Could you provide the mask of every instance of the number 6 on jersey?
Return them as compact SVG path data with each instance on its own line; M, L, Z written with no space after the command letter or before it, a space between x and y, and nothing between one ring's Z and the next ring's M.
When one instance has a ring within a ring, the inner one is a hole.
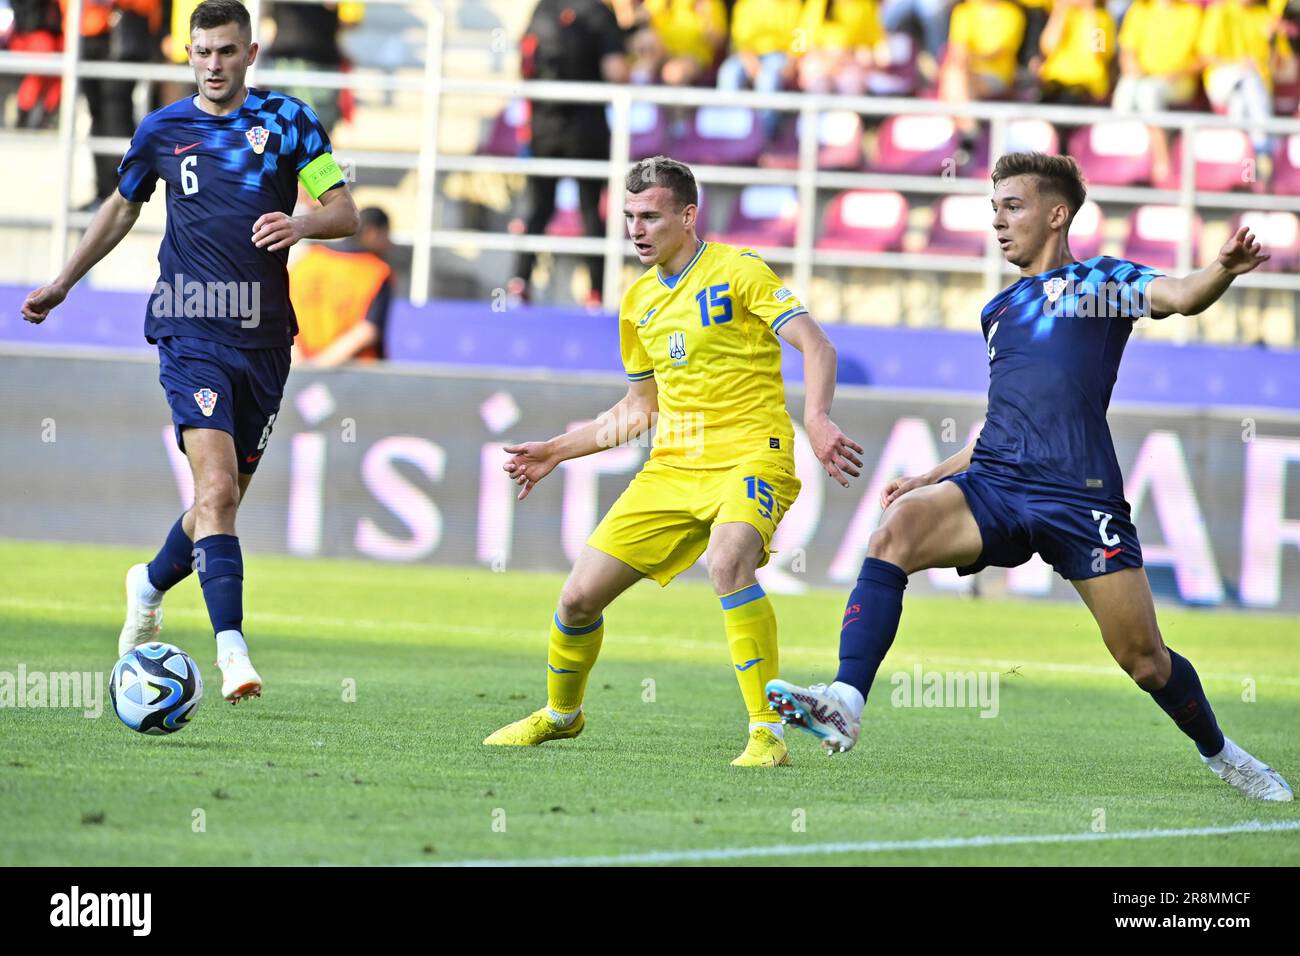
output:
M197 165L198 155L192 154L182 160L180 166L181 182L184 195L191 195L197 192L198 188Z

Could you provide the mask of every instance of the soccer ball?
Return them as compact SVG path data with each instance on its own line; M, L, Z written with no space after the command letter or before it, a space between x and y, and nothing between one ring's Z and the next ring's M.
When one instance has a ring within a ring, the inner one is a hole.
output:
M135 648L123 656L114 667L110 680L110 693L116 714L127 727L138 732L153 735L170 734L186 726L196 711L203 696L203 682L197 665L185 652L172 644L153 642Z

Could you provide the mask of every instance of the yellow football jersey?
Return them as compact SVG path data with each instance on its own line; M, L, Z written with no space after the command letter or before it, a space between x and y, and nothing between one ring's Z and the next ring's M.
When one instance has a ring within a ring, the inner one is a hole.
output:
M705 241L679 275L667 278L654 266L634 283L622 300L619 322L621 355L628 378L634 382L654 377L658 390L659 417L652 456L681 467L704 469L725 468L763 451L793 452L793 427L787 411L781 369L781 344L776 334L789 320L808 311L755 251Z

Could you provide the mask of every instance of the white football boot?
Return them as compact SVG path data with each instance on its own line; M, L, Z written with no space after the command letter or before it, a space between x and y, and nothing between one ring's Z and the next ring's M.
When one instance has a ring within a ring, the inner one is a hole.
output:
M846 703L824 683L804 688L779 679L768 681L766 688L770 708L780 715L782 722L806 731L819 738L828 756L850 750L856 744L860 731L860 722Z
M1214 773L1248 797L1269 801L1288 802L1293 800L1292 789L1280 774L1245 751L1231 740L1224 737L1224 748L1217 756L1201 758Z
M137 564L129 569L125 582L127 609L125 622L120 633L118 646L119 658L138 646L159 640L163 617L161 602L154 605L146 604L139 595L146 585L152 588L148 581L147 564Z
M236 704L241 700L261 696L262 688L262 680L252 665L248 654L243 651L232 651L216 663L223 673L222 695L229 703Z

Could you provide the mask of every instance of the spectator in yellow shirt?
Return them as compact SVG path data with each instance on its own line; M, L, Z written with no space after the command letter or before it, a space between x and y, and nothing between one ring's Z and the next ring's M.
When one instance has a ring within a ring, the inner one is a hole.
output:
M939 94L941 99L951 102L965 102L1005 97L1011 93L1015 78L1017 56L1026 29L1026 17L1021 7L1009 0L965 0L953 8L946 56L940 70ZM973 136L976 129L976 120L963 117L956 121L965 138Z
M876 0L806 0L800 26L801 38L808 48L798 59L798 85L803 91L825 93L837 91L846 95L861 95L868 91L872 69L889 65L888 47Z
M1059 0L1054 6L1040 38L1040 49L1045 58L1040 73L1044 101L1092 104L1104 103L1110 92L1110 63L1114 56L1116 33L1114 20L1100 0Z
M1207 96L1215 109L1235 118L1247 121L1268 119L1272 114L1272 87L1275 62L1292 54L1289 43L1280 30L1281 18L1258 0L1215 0L1204 12L1196 48L1205 67L1203 79ZM1271 153L1272 142L1267 134L1255 127L1250 134L1257 152Z
M1165 111L1174 105L1185 105L1195 98L1199 89L1200 60L1196 50L1203 11L1198 4L1181 0L1137 0L1126 12L1119 34L1119 53L1121 74L1114 91L1112 107L1117 113L1140 114ZM1158 184L1167 178L1170 168L1168 134L1163 127L1151 127L1153 181Z
M643 8L644 25L633 36L629 44L633 82L662 83L669 85L691 85L709 76L726 42L726 11L722 0L645 0Z
M802 12L802 0L737 0L732 12L731 33L731 53L718 68L718 89L734 91L750 87L762 92L778 92L793 75L794 63L792 57ZM770 137L774 131L778 120L775 111L764 111L760 116Z

